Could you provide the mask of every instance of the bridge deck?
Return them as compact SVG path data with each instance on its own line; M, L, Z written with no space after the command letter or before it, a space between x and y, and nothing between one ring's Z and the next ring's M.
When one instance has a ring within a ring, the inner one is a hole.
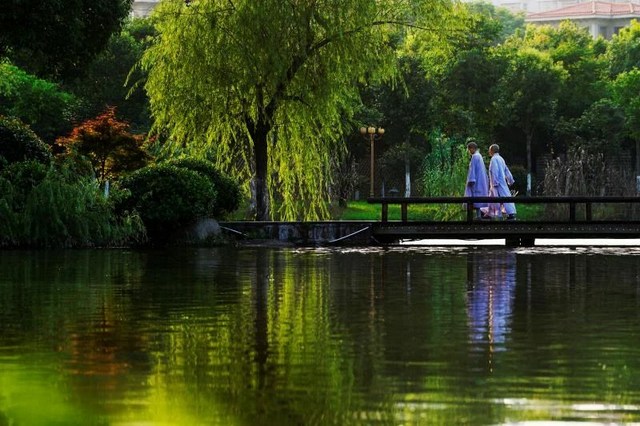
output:
M509 238L513 237L522 238L640 238L640 222L624 222L557 223L525 222L521 221L511 222L484 222L480 221L475 223L455 222L389 222L373 224L373 236L391 239L416 239L439 238L466 239Z
M464 197L413 197L409 198L369 198L368 203L382 205L382 221L372 224L372 237L381 242L390 242L399 240L422 239L506 239L508 245L533 245L536 238L554 238L558 239L577 238L640 238L640 221L635 219L608 221L592 219L592 206L596 204L636 204L640 202L640 197ZM567 216L565 220L534 221L480 221L475 219L473 203L512 202L518 204L564 204L568 206ZM409 221L407 213L408 207L413 204L455 204L466 205L466 220L457 222ZM388 205L401 205L401 221L388 221ZM579 216L576 208L580 205L584 205L584 214Z

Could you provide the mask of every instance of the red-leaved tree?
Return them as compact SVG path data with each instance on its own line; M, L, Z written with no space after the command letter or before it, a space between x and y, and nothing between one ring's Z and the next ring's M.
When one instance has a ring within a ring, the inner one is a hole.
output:
M144 148L144 135L134 135L129 132L129 124L116 118L115 107L108 107L103 113L93 119L89 119L73 129L69 136L58 138L55 142L64 148L67 155L79 154L89 159L91 163L96 177L101 184L124 173L142 168L148 161L150 157Z

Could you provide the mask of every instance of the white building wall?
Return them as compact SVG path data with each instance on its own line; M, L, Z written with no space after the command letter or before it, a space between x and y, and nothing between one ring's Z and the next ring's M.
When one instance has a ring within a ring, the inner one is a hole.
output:
M484 0L498 7L504 7L514 12L537 13L557 9L579 3L588 2L592 0ZM627 3L631 0L604 0L613 3ZM461 0L465 2L472 2L478 0ZM633 3L638 3L640 0L632 0Z
M133 0L131 14L134 17L147 17L160 0Z

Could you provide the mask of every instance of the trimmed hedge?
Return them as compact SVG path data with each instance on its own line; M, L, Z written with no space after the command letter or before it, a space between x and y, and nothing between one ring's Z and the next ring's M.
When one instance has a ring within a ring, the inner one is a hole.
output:
M122 198L119 202L118 210L137 211L146 227L148 237L152 240L162 240L167 237L168 233L193 222L197 219L208 215L213 209L216 204L216 192L208 179L197 172L169 164L158 164L139 169L121 180L119 184L123 190L128 191L128 195Z
M219 218L223 217L239 208L241 197L241 193L239 185L231 178L218 170L212 162L193 158L184 158L180 159L170 160L163 163L194 171L209 179L216 191L217 195L217 201L210 214L212 217Z

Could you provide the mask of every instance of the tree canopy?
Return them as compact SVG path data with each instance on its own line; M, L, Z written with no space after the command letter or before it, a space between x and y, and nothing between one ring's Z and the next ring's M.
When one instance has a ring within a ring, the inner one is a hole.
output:
M130 10L131 0L5 0L0 9L0 56L8 56L17 65L40 76L59 78L65 78L78 74L82 63L86 62L103 49L112 33L116 31Z
M71 122L77 110L78 99L71 94L61 89L59 85L39 78L26 72L5 60L0 60L0 114L18 118L31 127L33 131L47 143L52 144L56 137L69 131L72 126Z
M393 78L397 69L395 47L402 36L398 30L425 29L433 32L446 31L451 6L448 0L334 0L322 2L311 1L251 0L202 0L188 3L178 0L169 0L158 5L154 17L159 36L156 43L144 54L142 65L149 73L146 88L149 94L156 130L167 136L167 147L214 152L218 163L230 171L238 167L245 178L253 177L257 218L313 219L326 217L330 174L331 155L341 149L340 136L350 131L349 121L359 100L357 83ZM274 216L270 214L270 205L277 206Z

